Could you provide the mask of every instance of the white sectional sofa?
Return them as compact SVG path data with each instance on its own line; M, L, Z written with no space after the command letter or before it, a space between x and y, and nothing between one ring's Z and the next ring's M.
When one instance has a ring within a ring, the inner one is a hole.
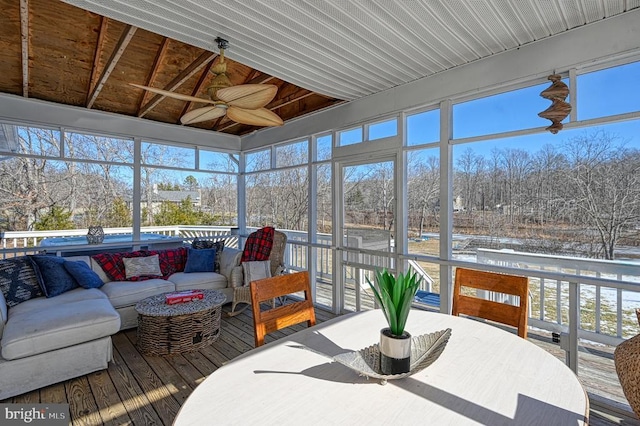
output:
M166 279L151 279L143 281L111 281L99 265L90 256L75 256L64 259L86 262L105 284L98 288L76 288L51 298L37 297L8 308L4 297L0 291L0 400L106 368L112 357L111 335L121 330L137 326L137 314L134 308L138 301L150 296L172 291L190 289L212 289L221 291L231 301L233 293L233 286L242 285L242 276L237 267L240 263L241 251L226 247L222 252L219 272L176 272Z
M105 293L111 303L118 313L121 319L120 329L125 329L137 327L137 313L134 306L138 301L150 296L166 292L193 289L211 289L221 291L227 298L227 302L231 302L233 297L233 287L241 286L243 278L241 268L236 268L240 263L242 252L236 249L227 247L221 252L220 273L210 272L201 272L193 273L177 272L170 276L168 280L160 279L133 282L127 281L111 281L95 260L87 256L80 256L68 257L69 260L82 260L90 264L91 268L98 274L105 284L99 289Z

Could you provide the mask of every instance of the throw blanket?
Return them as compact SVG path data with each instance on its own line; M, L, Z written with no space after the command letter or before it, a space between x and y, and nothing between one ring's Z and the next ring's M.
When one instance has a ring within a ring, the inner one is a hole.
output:
M186 247L179 247L181 248L153 251L155 250L143 250L131 252L107 253L100 253L92 256L93 260L96 261L110 279L114 281L142 281L154 278L159 278L168 279L173 273L183 271L186 263L187 255L187 251ZM155 255L159 255L159 265L163 276L139 276L126 278L126 271L122 258L143 257Z
M249 235L245 244L241 262L250 261L261 261L268 260L269 258L273 242L273 238L275 229L272 227L264 227L254 232Z

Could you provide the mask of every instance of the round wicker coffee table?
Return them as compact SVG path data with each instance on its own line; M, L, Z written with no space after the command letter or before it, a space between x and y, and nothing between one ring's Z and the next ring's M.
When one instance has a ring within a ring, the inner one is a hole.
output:
M219 336L222 305L226 300L226 295L214 290L201 290L204 294L204 299L170 305L166 304L165 293L145 298L136 304L135 309L138 313L137 344L139 351L146 355L170 355L188 352L196 351L214 342Z

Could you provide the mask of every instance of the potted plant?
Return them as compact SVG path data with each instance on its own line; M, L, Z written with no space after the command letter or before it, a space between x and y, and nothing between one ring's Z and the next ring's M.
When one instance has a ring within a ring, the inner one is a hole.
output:
M389 327L382 329L380 333L380 368L383 374L391 375L405 373L410 371L411 335L404 330L411 307L422 278L417 273L411 274L409 271L406 275L401 272L397 277L390 273L386 268L381 271L375 270L375 284L367 279L377 301L383 311Z

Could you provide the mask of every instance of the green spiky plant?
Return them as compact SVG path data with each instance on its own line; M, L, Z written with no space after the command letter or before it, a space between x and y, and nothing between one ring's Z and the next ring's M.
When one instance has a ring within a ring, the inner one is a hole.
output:
M387 320L391 333L396 336L401 336L404 332L405 327L411 306L422 279L417 273L412 274L409 271L406 275L401 273L396 277L384 268L382 271L375 270L375 285L367 277L367 281L373 292L378 303L381 307Z

